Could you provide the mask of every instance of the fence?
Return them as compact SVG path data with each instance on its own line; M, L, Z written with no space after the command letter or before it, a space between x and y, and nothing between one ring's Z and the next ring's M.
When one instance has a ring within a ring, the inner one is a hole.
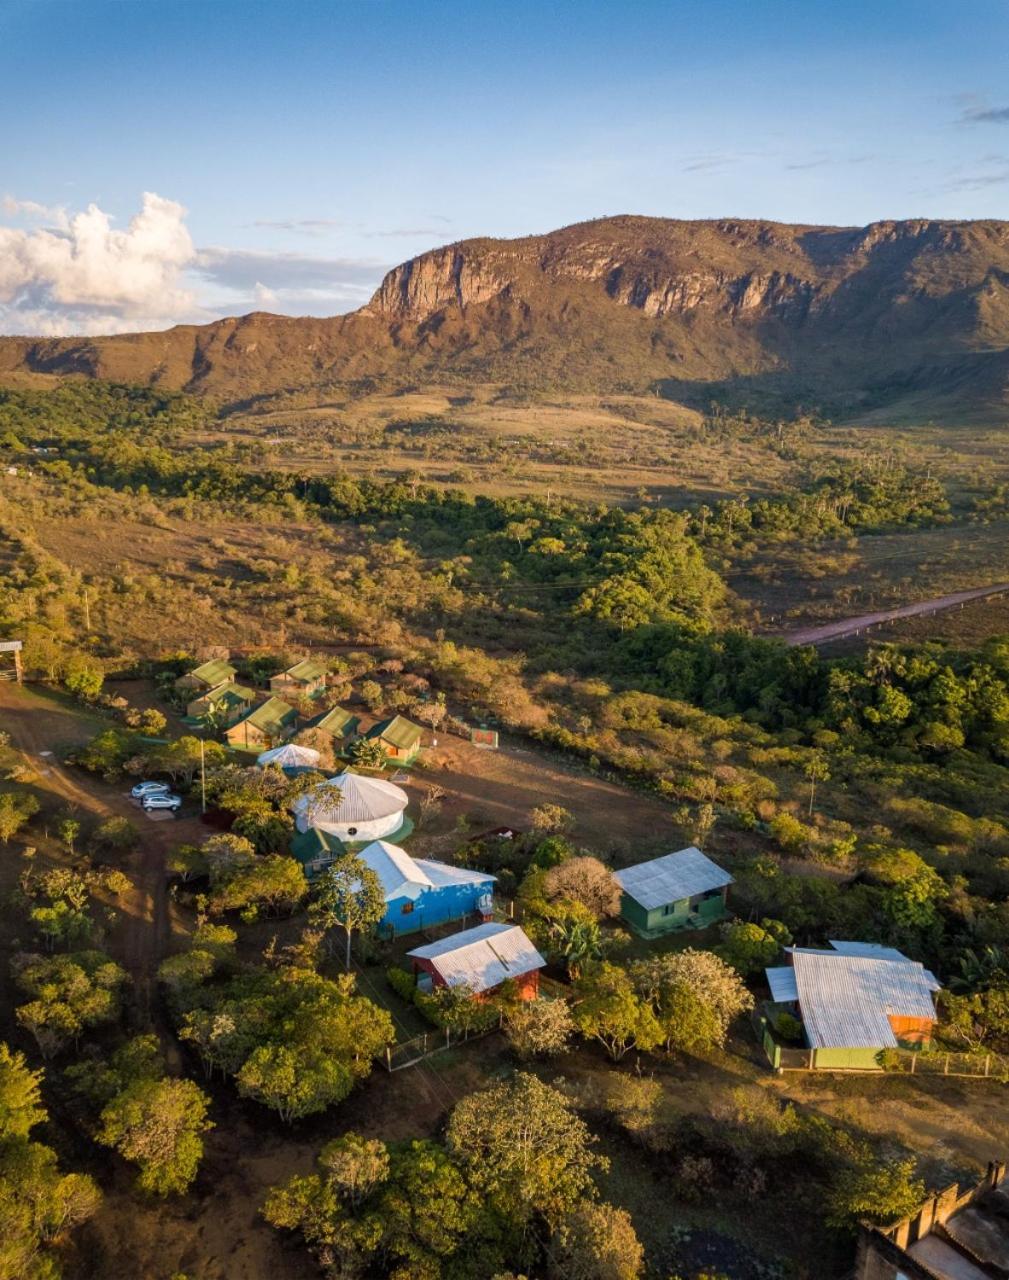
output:
M896 1074L991 1079L1009 1083L1009 1058L993 1053L974 1053L947 1051L932 1045L918 1051L904 1049L886 1049L879 1052L876 1066L816 1066L815 1051L805 1047L788 1047L775 1038L768 1015L758 1007L751 1014L752 1028L770 1064L777 1072L792 1071L874 1074Z
M431 1030L409 1040L387 1047L385 1063L387 1070L391 1073L414 1065L434 1055L461 1043L483 1037L498 1029L498 1024L477 1030L459 1031L448 1028Z

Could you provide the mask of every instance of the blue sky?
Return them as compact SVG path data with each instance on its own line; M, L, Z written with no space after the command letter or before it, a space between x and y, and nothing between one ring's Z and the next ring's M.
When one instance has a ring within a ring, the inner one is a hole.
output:
M443 2L436 0L1 0L0 77L7 106L0 183L0 329L13 333L154 327L261 307L292 313L334 314L365 301L384 268L438 243L477 235L516 236L620 211L684 218L741 216L850 225L891 217L1005 217L1009 206L1009 8L1004 1L690 0Z

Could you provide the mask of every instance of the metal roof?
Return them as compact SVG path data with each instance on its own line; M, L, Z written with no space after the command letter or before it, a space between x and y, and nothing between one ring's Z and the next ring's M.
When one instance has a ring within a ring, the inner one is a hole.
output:
M790 965L765 969L765 974L770 988L772 1000L776 1003L790 1003L798 1000L798 993L794 971Z
M356 731L360 722L358 717L338 705L310 723L310 727L320 729L336 736L348 736Z
M325 662L316 659L306 658L295 664L281 674L286 677L301 682L310 683L326 675L327 669Z
M223 659L213 659L192 670L189 674L212 687L233 679L236 673L236 668Z
M391 744L401 750L408 750L420 742L422 735L422 729L402 716L397 715L389 719L378 723L366 732L365 737L370 739L379 738Z
M280 698L272 697L251 710L239 723L252 723L267 734L286 727L298 718L298 711Z
M356 855L378 876L387 902L403 897L416 898L427 888L434 888L434 883L422 866L400 847L378 839L365 847Z
M423 859L414 859L415 865L422 869L429 878L435 888L459 885L476 884L485 884L489 887L498 879L491 874L460 867L452 866L435 860Z
M362 823L392 816L405 810L409 801L406 793L396 785L383 779L372 778L347 771L332 778L297 799L292 807L299 821L308 821L310 826L322 821L344 825Z
M842 954L900 961L904 961L909 958L896 948L870 942L828 940L831 948Z
M453 935L409 952L411 958L428 960L448 986L466 986L475 992L486 991L509 979L518 977L544 967L546 962L519 926L492 922Z
M615 878L621 889L644 908L648 910L731 884L734 878L695 847L687 848L617 872Z
M896 1047L897 1041L889 1020L890 1016L935 1020L936 1016L932 998L932 976L917 962L848 954L835 950L792 949L791 956L800 1010L808 1043L812 1048L877 1048Z

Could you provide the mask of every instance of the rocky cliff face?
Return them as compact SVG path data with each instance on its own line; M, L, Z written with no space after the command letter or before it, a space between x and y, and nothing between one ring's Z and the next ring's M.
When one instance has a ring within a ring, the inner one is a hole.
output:
M430 251L390 271L366 307L349 316L323 320L256 315L161 333L83 340L0 340L0 372L25 370L148 381L236 398L351 379L471 378L595 390L655 388L698 402L741 395L751 404L819 403L834 413L914 399L929 417L951 404L1000 419L1009 414L1009 223L995 222L890 221L863 228L828 228L739 220L688 222L625 216L580 224L545 235L509 241L477 239Z

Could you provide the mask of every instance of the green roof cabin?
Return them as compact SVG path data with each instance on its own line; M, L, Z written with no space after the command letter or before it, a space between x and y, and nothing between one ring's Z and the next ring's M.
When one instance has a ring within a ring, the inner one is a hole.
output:
M398 763L412 764L421 749L422 731L420 727L401 716L397 715L391 718L377 723L365 732L364 737L381 743L389 759Z
M334 750L339 752L357 736L360 726L359 718L343 708L338 706L309 721L306 729L319 730L329 735L333 740Z
M614 873L614 877L621 888L621 916L635 933L644 938L654 938L671 931L705 927L725 917L727 888L733 877L693 846Z
M299 698L304 697L316 698L324 691L326 685L327 667L325 661L307 658L300 661L285 671L270 677L270 694Z
M178 678L174 686L180 690L207 691L234 680L237 673L236 668L224 659L213 659Z
M263 750L285 740L293 734L298 725L299 715L296 709L279 698L272 697L256 707L244 717L225 730L224 736L230 745L240 748Z
M306 876L310 880L330 866L347 851L343 843L335 834L313 827L303 832L297 832L291 841L290 850L293 856L301 865Z
M212 716L218 726L222 728L228 727L243 715L256 703L258 696L255 690L242 686L232 681L228 681L202 693L187 704L186 715L193 719L201 719Z

